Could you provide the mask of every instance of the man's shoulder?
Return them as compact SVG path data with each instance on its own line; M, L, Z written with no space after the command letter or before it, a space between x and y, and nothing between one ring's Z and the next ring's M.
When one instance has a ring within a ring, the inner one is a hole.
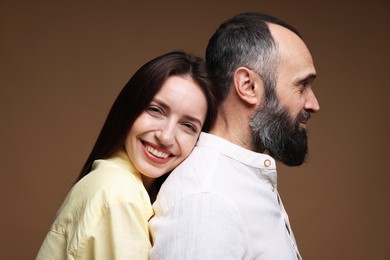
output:
M179 182L185 185L195 186L193 184L200 184L213 176L213 175L218 173L218 166L224 159L223 154L208 147L197 146L187 158L179 165L174 169L168 178L167 185L171 182Z
M164 185L171 185L170 182L179 182L184 185L192 183L198 183L203 179L211 174L212 165L216 163L217 160L215 160L219 155L212 151L207 149L196 147L190 155L177 167L173 170Z
M164 208L183 200L188 197L207 192L212 192L214 187L213 182L219 173L218 168L218 158L220 154L214 151L207 149L196 147L189 157L184 161L174 170L171 173L163 184L160 190L154 206L162 207L161 210Z

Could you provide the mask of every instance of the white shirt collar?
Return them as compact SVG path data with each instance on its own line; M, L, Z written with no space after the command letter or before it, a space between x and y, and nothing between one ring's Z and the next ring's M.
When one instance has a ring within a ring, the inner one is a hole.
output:
M218 136L202 132L197 143L197 146L203 146L212 149L216 150L221 153L244 164L263 170L276 170L276 164L274 159L270 156L266 154L257 153L230 142Z

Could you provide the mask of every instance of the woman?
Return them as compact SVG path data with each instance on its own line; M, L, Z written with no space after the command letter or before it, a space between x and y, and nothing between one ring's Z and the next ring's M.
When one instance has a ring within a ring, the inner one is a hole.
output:
M148 221L153 215L151 204L155 197L160 185L159 178L169 172L185 159L193 149L201 130L208 131L213 124L217 111L216 91L209 80L203 61L199 58L180 52L172 52L153 59L141 67L124 87L114 103L94 147L82 170L78 180L67 196L56 217L38 253L37 259L148 259L151 246L148 231Z

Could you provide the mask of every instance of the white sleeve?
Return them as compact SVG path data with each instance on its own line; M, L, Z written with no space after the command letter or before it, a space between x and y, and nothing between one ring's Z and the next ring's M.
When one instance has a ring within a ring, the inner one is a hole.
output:
M151 260L156 259L187 259L247 259L248 253L246 239L240 220L238 213L232 205L222 197L216 194L208 193L199 193L201 194L192 195L172 206L164 215L157 211L155 216L150 222L151 235L154 241L154 245L151 251Z

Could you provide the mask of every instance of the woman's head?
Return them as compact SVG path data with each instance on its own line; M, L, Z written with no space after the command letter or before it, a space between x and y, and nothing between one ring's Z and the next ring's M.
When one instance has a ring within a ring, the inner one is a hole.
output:
M159 177L172 170L187 157L195 145L206 118L207 110L207 103L206 98L200 87L188 76L169 76L147 107L138 117L133 124L129 132L125 141L125 147L128 155L133 164L142 174L144 184L147 188L154 183L154 179Z
M180 52L172 52L167 54L160 56L148 62L137 71L122 90L114 103L112 107L91 153L81 172L79 179L88 173L94 160L98 159L107 158L124 146L127 137L134 123L141 114L147 113L149 106L159 92L165 86L173 79L177 79L185 80L186 84L172 84L178 91L187 88L191 90L200 90L207 105L207 112L201 126L203 131L207 131L213 126L217 111L217 93L208 76L203 60L197 57ZM191 100L175 100L179 104L185 104ZM203 108L199 104L195 109L202 110Z

